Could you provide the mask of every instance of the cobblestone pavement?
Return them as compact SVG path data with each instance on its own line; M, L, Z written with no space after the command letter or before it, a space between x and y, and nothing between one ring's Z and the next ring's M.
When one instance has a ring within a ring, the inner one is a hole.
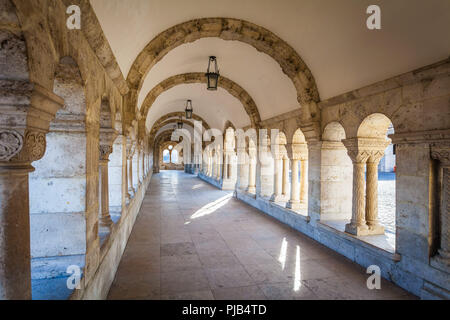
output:
M379 175L378 188L379 208L379 219L381 224L385 226L386 233L387 232L395 233L395 173L384 173L380 172Z

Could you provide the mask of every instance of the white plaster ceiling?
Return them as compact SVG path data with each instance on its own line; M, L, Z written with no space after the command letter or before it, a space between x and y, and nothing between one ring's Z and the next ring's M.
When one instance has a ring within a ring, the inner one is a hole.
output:
M234 81L248 92L257 105L262 120L299 108L296 96L296 91L292 82L282 71L278 63L267 55L259 52L251 46L237 41L227 41L216 38L206 38L177 47L166 55L151 71L151 76L147 76L139 95L138 104L140 108L149 91L159 83L173 75L191 72L206 72L209 56L214 54L217 58L221 75ZM240 114L232 114L233 118L228 119L233 123L243 122L238 118ZM207 95L206 83L203 87Z
M339 0L231 0L221 1L199 0L90 0L123 73L126 78L132 63L144 47L159 33L175 25L195 18L212 17L227 17L247 20L270 30L287 42L299 53L314 75L322 100L332 97L447 58L450 52L450 1L446 0ZM284 88L282 74L275 72L268 82L273 84L277 75L280 86L274 88L264 87L258 79L245 78L249 74L258 74L259 62L258 52L254 51L254 58L246 58L246 69L254 72L237 72L250 51L245 45L223 45L218 41L201 40L179 48L181 50L165 58L148 74L144 92L165 76L190 71L204 71L207 56L212 53L218 54L222 74L227 75L250 93L260 109L263 120L270 115L272 109L279 115L279 106L288 109L292 106L291 96L287 93L285 99L276 104L266 102L268 93L276 95L279 88ZM366 28L366 8L372 4L380 4L382 29L373 31ZM185 60L182 52L186 52ZM166 58L172 62L165 62ZM159 64L166 65L159 68ZM263 65L270 68L270 64Z
M226 121L230 119L236 127L243 127L250 124L250 120L240 101L221 88L216 91L207 91L204 84L197 84L184 84L176 86L162 93L155 101L149 111L146 124L146 127L150 130L155 122L163 115L173 112L184 111L185 103L188 98L192 100L193 104L194 113L202 118L213 128L223 131Z

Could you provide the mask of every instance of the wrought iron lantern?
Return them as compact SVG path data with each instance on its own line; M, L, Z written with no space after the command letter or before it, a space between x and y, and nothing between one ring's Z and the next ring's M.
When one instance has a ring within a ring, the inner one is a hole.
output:
M193 109L192 104L192 100L187 100L186 105L185 111L186 119L192 119Z
M206 75L207 79L207 89L210 90L217 90L219 78L220 76L217 63L217 60L215 56L210 56L209 58L208 67Z
M177 125L178 129L182 129L183 127L182 115L181 117L180 115L179 120L177 123Z

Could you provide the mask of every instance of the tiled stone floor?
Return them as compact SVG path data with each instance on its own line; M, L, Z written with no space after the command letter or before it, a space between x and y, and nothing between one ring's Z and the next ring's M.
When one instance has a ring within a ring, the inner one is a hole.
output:
M300 233L282 224L232 197L232 192L218 190L192 175L173 171L164 171L154 175L108 296L109 299L278 299L412 299L416 298L383 278L380 290L369 290L366 285L367 275L364 269Z

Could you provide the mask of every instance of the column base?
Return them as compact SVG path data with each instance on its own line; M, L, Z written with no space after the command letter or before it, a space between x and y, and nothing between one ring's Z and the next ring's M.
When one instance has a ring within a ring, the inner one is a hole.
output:
M366 224L362 225L358 225L351 223L345 225L345 232L358 236L369 235L370 233L369 229Z
M272 195L272 197L270 199L271 202L284 202L288 201L287 197L284 195Z
M254 194L256 193L256 187L248 187L246 190L246 192Z
M293 201L291 200L287 203L286 208L294 210L302 209L306 208L306 204L302 202L298 201Z
M107 216L108 217L101 217L99 220L99 227L102 228L106 228L110 229L114 224L114 223L111 218L109 214L109 212Z
M369 235L381 235L385 233L385 229L384 226L377 224L375 225L369 225Z

